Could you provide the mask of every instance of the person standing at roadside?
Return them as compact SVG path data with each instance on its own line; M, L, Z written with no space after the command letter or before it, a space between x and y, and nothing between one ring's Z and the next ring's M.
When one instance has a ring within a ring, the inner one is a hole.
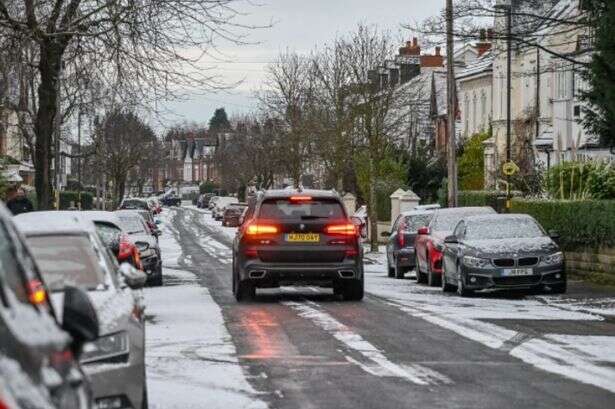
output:
M25 191L22 188L12 187L7 190L7 198L6 205L13 215L17 215L19 214L33 211L34 209L32 202L26 197Z

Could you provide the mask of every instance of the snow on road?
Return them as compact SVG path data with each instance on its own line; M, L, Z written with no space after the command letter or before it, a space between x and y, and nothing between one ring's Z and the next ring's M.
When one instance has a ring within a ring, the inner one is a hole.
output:
M222 313L206 288L201 287L192 273L181 270L180 265L188 261L181 253L181 249L173 235L174 230L169 221L169 209L162 218L164 231L160 241L164 264L165 287L145 289L148 322L146 332L148 392L150 407L154 409L250 408L258 409L267 407L246 379L239 363L233 342L224 324Z

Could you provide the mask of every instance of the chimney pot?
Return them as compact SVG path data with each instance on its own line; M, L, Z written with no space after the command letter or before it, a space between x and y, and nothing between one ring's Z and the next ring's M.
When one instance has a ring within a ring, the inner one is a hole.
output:
M418 41L417 37L413 37L413 41L412 45L415 47L418 46Z
M491 28L490 27L487 31L487 39L491 41L492 40L494 39L494 30Z
M487 38L486 31L485 29L480 29L480 33L479 37L481 42L484 42L486 39Z
M436 46L438 47L435 47L435 50L436 56L440 56L441 51L441 47L440 46Z

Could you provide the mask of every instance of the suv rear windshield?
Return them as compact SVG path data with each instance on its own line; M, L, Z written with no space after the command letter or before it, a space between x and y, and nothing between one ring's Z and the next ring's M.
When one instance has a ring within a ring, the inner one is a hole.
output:
M147 203L141 200L125 200L120 207L123 209L148 209L148 207Z
M334 199L317 198L307 201L293 201L289 198L281 198L279 199L268 199L263 202L260 209L259 218L280 220L289 219L343 219L345 216L341 203Z
M432 217L432 214L421 214L419 215L406 216L403 227L405 231L413 232L417 232L419 228L423 227L428 225Z

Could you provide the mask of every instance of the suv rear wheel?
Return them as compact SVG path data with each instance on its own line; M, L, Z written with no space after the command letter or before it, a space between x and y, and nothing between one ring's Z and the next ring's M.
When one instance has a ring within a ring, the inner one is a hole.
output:
M363 299L364 295L364 280L363 278L359 280L354 280L347 283L341 290L344 300L349 301L359 301Z

